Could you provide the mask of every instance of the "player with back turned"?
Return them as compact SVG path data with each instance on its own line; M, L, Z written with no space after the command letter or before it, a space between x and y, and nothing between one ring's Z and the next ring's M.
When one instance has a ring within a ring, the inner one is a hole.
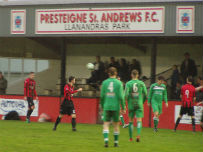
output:
M131 73L132 80L131 80L126 83L125 92L125 98L126 98L128 102L129 120L129 131L130 141L133 141L133 122L136 115L137 121L137 134L136 141L139 142L140 142L140 137L142 126L142 119L144 116L144 110L143 105L147 95L147 90L145 85L144 82L138 79L139 78L139 74L137 70L133 70Z
M175 127L174 130L175 132L177 128L183 115L185 114L189 114L187 115L191 116L192 120L193 132L195 132L195 124L194 107L194 103L196 99L195 94L195 90L196 90L194 86L192 84L193 79L190 75L186 80L187 80L187 85L186 83L183 87L182 85L181 92L182 104L179 116L177 120L176 121Z
M117 80L116 75L117 77L117 72L116 68L112 67L111 66L108 70L109 78L102 82L101 93L100 103L103 111L103 118L104 122L103 127L103 133L105 145L105 147L108 147L108 143L109 137L108 139L109 131L109 127L111 120L113 120L114 130L114 147L118 147L119 129L119 123L120 109L120 105L122 109L121 112L121 113L125 113L125 109L124 94L123 86L121 81Z
M162 83L164 83L164 78L163 76L159 76L157 82L157 83L152 84L150 87L150 89L148 99L148 105L150 106L151 103L154 114L153 121L154 119L154 131L157 132L158 130L159 116L161 115L162 111L162 102L164 99L166 107L168 107L167 93L166 86Z
M27 115L26 119L27 123L30 123L30 117L35 107L34 104L33 100L35 97L37 101L38 99L36 91L36 83L34 79L35 78L35 74L34 72L30 72L29 74L29 78L27 78L24 82L24 98L28 103L28 108Z
M55 131L63 116L64 115L68 115L72 117L72 131L76 131L76 115L74 105L72 99L73 94L79 92L77 91L82 91L82 88L77 89L79 90L74 90L73 84L74 86L75 82L75 77L71 76L69 78L69 83L65 85L64 90L64 99L60 107L60 110L59 115L56 120L53 130L54 131Z

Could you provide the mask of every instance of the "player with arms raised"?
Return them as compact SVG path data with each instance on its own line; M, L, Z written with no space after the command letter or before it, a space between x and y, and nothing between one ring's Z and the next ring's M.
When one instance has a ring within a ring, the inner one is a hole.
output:
M77 89L79 90L74 90L73 84L74 86L75 82L75 77L71 76L69 78L69 83L65 85L64 90L64 98L63 102L60 107L60 113L56 120L53 130L54 131L56 130L57 126L60 122L64 114L65 115L69 115L70 116L71 114L72 120L72 131L76 131L76 115L74 105L72 99L73 94L79 92L77 91L82 91L82 88Z
M140 141L140 137L142 126L142 118L144 117L144 113L143 104L146 98L147 94L147 90L145 85L143 81L138 80L139 76L139 74L137 70L133 70L131 73L132 80L128 81L126 85L125 92L125 97L128 102L129 120L129 133L130 141L133 141L133 123L135 115L136 115L137 121L137 134L136 141L138 142Z
M177 128L183 115L185 114L189 114L187 115L191 116L192 120L193 132L195 132L195 125L194 108L194 103L196 99L195 94L195 90L196 90L194 86L192 84L193 79L190 75L187 79L187 85L186 83L183 87L182 85L181 92L182 104L179 116L177 120L176 121L175 127L174 130L175 132Z
M27 115L26 119L27 123L30 123L30 117L35 107L34 104L33 100L35 97L37 101L38 99L36 91L36 83L34 79L35 78L35 74L34 72L30 72L29 74L29 78L27 78L24 82L24 98L28 103L28 108Z
M157 83L152 84L150 88L148 99L148 105L150 106L151 103L154 114L153 121L154 119L154 131L157 132L158 130L157 126L158 128L159 116L161 115L162 111L162 102L164 99L166 107L168 107L167 93L166 86L162 83L164 83L164 78L163 76L159 76L158 79Z
M125 113L125 105L123 91L124 93L122 82L118 80L117 81L116 75L117 77L117 72L116 68L112 67L111 66L108 70L109 78L104 81L103 81L101 89L101 97L100 102L103 112L103 118L104 122L103 127L103 133L104 137L105 147L108 147L108 143L109 137L108 139L110 121L113 120L114 130L114 147L118 147L119 129L119 124L120 108L120 104L122 109L121 112L121 113Z

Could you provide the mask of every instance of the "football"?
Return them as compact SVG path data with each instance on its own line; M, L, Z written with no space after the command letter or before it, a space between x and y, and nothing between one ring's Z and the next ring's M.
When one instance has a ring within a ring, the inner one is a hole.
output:
M88 70L94 70L94 64L92 63L88 63L86 66Z

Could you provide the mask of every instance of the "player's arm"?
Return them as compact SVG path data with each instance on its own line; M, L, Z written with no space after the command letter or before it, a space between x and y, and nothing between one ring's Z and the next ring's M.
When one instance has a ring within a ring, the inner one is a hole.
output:
M153 85L151 85L150 88L148 98L148 105L150 105L152 96L153 94Z
M125 112L125 105L124 92L123 94L124 90L123 92L123 86L121 82L120 84L119 93L120 97L120 101L121 107L123 111L124 114Z
M126 83L125 88L124 96L125 100L127 100L129 96L129 88L128 83Z
M38 97L36 92L36 88L34 88L34 94L37 101L38 99Z
M168 104L167 91L166 87L163 88L165 88L163 94L163 98L166 104L167 102Z
M28 84L27 80L25 80L24 85L24 99L27 100L27 84Z
M166 107L168 107L168 103L167 92L166 86L163 88L165 88L163 93L163 97L166 105Z
M200 86L196 88L195 89L196 92L201 90L203 87L203 86Z
M100 96L100 101L101 107L103 110L104 104L105 92L105 88L103 82L102 84Z
M196 88L193 92L193 103L197 102L196 101L196 95L195 94Z
M143 94L142 92L143 96L143 105L145 101L146 101L147 97L147 89L145 84L143 82Z
M203 104L203 101L199 102L198 101L197 106L198 106L202 104Z

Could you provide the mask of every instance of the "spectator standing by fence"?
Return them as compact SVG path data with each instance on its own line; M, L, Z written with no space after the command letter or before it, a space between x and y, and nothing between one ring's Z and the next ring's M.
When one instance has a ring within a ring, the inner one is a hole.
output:
M181 65L181 75L184 81L185 82L186 82L186 78L189 76L195 77L196 75L197 77L197 70L196 66L195 61L190 58L190 54L187 52L184 54L185 58Z
M7 85L7 81L4 77L1 71L0 74L0 95L2 95L6 94Z

